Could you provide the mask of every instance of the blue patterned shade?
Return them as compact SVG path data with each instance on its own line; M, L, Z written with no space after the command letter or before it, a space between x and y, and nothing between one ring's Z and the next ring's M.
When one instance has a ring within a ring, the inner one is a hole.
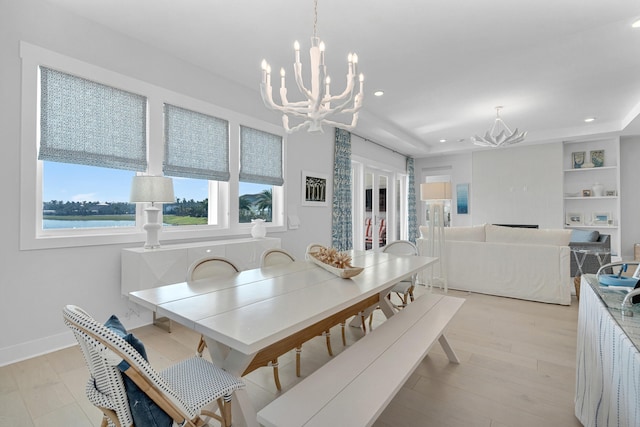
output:
M239 180L243 182L247 182L259 184L280 186L284 184L283 173L283 142L281 136L272 134L252 128L241 126L240 131L240 144L241 158Z
M230 177L229 168L229 125L228 121L204 114L168 104L164 104L165 143L165 157L163 169L165 175L188 178L221 181L228 181Z
M415 182L414 159L408 157L406 161L406 165L408 177L408 198L407 202L408 210L408 236L407 240L411 241L412 243L416 243L416 240L419 236L419 231L417 217L416 201Z
M147 102L146 97L40 66L41 86L40 160L140 171L147 170L146 149L146 114Z
M332 246L341 251L349 250L353 248L352 213L351 156L351 135L348 131L336 128L335 133L334 165L333 186L334 184L332 212Z

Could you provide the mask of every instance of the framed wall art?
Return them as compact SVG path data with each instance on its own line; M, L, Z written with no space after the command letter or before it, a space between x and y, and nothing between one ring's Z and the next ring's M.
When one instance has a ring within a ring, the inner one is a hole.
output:
M566 214L566 219L565 221L567 226L571 226L582 225L583 223L583 215L580 213L570 212Z
M328 175L321 173L306 171L302 171L302 178L301 187L302 191L301 198L301 204L304 206L328 206L331 198L331 191L328 179Z
M456 184L456 196L457 214L469 214L469 184Z

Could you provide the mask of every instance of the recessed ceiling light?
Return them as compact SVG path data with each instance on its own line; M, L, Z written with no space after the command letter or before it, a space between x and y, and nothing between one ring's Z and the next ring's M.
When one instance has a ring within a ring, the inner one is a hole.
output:
M383 95L384 93L383 91L379 90L377 91L375 91L374 94L375 96L379 97Z
M640 19L637 20L632 23L632 28L640 28Z
M440 143L444 143L448 140L444 139L440 139L439 141Z
M585 118L584 120L587 124L588 123L595 121L597 119L594 117L587 117L589 118Z

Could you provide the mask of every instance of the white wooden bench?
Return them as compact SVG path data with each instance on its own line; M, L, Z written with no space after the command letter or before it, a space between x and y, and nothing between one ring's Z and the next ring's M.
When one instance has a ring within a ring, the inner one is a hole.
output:
M465 299L427 293L413 302L317 370L312 374L258 412L258 423L268 427L331 426L369 426L375 421L436 342L439 341L451 363L460 363L443 333L450 321L462 305Z

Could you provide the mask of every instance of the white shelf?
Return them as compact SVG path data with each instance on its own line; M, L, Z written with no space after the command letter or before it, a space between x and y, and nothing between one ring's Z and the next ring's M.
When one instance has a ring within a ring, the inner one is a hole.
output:
M565 229L581 229L598 230L602 233L611 235L611 250L612 254L620 253L621 243L621 237L620 196L621 192L620 179L620 142L619 137L607 137L600 139L565 142L563 149L563 201L565 218L570 213L575 213L588 221L583 225L563 221ZM604 150L604 165L599 167L579 168L573 168L573 155L577 152L583 152L588 156L592 150ZM609 218L613 218L614 222L612 225L604 224L594 224L589 221L593 215L598 213L607 213ZM603 186L603 196L583 196L583 190L592 191L592 187L597 183ZM615 191L615 195L606 196L607 192Z
M614 226L604 225L600 226L596 225L565 225L564 228L569 229L617 229L618 227L619 226Z
M617 196L601 196L595 197L597 196L585 197L580 196L578 197L570 197L568 196L563 198L566 200L587 200L591 199L595 200L600 199L616 199L619 197Z
M602 167L582 168L565 169L564 172L583 172L596 171L601 170L599 171L606 170L613 170L617 169L617 166L602 166Z

